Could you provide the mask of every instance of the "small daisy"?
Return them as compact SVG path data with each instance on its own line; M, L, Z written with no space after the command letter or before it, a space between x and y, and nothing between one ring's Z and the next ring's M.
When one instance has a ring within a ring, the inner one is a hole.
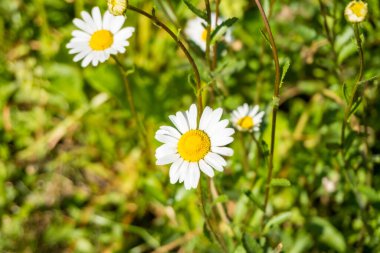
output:
M206 21L198 17L194 18L189 21L188 22L184 31L186 35L204 51L205 51L206 47L207 31L205 28L207 24ZM225 32L224 38L227 43L231 43L232 41L231 29L227 29L226 34ZM216 28L215 19L216 15L215 13L211 13L211 31ZM219 25L224 21L222 18L218 18L218 20L217 24Z
M127 39L131 37L135 29L132 27L128 27L121 29L125 21L125 17L121 16L114 16L107 11L106 11L102 19L100 11L98 7L94 7L92 10L92 17L88 12L82 11L81 13L82 19L74 18L73 23L81 30L74 30L72 33L73 37L67 45L67 48L71 49L68 53L77 55L73 58L75 62L82 60L81 66L86 67L90 62L95 67L99 62L103 63L109 58L111 54L124 53L125 51L125 47L129 45Z
M231 113L231 120L234 126L240 131L248 131L250 132L255 131L259 131L260 125L265 112L263 111L259 111L259 106L257 105L253 107L249 107L245 102L245 104L239 107Z
M108 0L107 5L108 5L108 9L110 13L116 16L123 15L125 12L127 8L128 2L127 4L127 0Z
M349 22L356 23L362 22L366 18L368 11L368 4L362 1L352 1L346 6L344 15L345 13L346 18Z
M164 144L157 149L155 155L157 159L156 165L171 164L169 175L171 184L184 182L185 189L197 188L200 177L200 170L210 177L214 177L214 169L221 172L223 171L223 167L227 165L226 160L221 156L232 156L233 150L225 146L234 140L231 136L235 130L227 127L229 120L221 120L223 110L220 108L213 110L209 107L205 108L202 114L199 123L197 127L197 107L193 104L187 112L177 112L177 114L169 117L175 127L167 126L162 126L156 133L155 138Z

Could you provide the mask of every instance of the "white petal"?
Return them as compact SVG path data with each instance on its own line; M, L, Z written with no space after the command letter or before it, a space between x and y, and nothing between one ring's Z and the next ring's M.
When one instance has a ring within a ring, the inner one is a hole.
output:
M116 34L120 29L124 23L125 22L125 18L122 16L116 16L113 21L111 25L111 29L110 29L113 34Z
M161 126L160 129L166 131L167 133L167 135L174 137L178 139L182 136L181 135L178 130L170 126Z
M186 112L189 125L189 129L196 129L197 127L197 108L195 104L192 104L190 107L189 111Z
M199 161L199 166L202 172L209 176L209 177L213 177L214 176L214 172L212 168L203 160L203 159Z
M156 165L163 165L172 163L178 159L179 158L179 154L170 154L168 155L167 155L158 159L157 158Z
M115 34L114 39L116 41L124 41L132 36L132 35L135 30L135 28L133 27L127 27L125 28L124 28Z
M235 140L231 137L224 137L220 138L212 138L211 140L212 146L224 146L229 144Z
M178 139L175 138L167 135L165 134L163 134L157 133L161 130L158 130L155 136L155 139L159 141L160 142L165 143L169 143L175 145L178 143Z
M214 145L211 149L212 152L225 156L232 156L233 154L233 150L231 148L225 147L214 147Z
M89 36L89 34L79 30L75 30L72 32L72 36L75 37L80 38L84 40L90 40L91 36L90 34Z
M111 23L113 19L113 15L108 11L106 11L103 16L103 20L102 29L109 30L110 30L111 26Z
M102 19L99 7L94 7L92 10L92 17L97 28L97 30L101 30L102 28Z
M85 11L83 11L82 10L81 15L83 19L89 27L90 29L94 31L98 30L96 25L94 21L89 13Z
M156 158L158 158L162 157L166 155L172 154L176 154L177 153L177 149L176 146L169 144L164 144L157 148L155 154Z
M96 31L92 27L82 20L77 18L76 17L73 21L74 25L81 29L82 30L89 34L91 34Z
M213 111L210 107L206 106L206 107L203 112L200 120L199 128L200 130L204 130L206 128L210 118L210 116Z
M89 48L85 50L76 55L73 60L75 62L79 61L88 55L91 51Z
M171 165L169 173L170 181L171 184L173 184L177 182L178 181L181 174L181 169L180 169L183 162L184 162L182 158L179 158Z
M192 186L194 189L197 188L198 183L200 178L200 171L198 165L199 164L194 164L196 165L192 168L194 169L193 173L192 182Z
M209 117L209 121L205 129L205 130L210 127L213 127L215 123L216 125L220 119L222 115L223 111L221 108L217 108L217 109L213 111L211 115Z
M91 51L83 60L81 64L82 68L83 67L89 66L87 65L92 61L93 57L93 55Z
M180 168L181 172L179 180L180 184L181 183L184 181L187 176L188 169L189 165L189 162L188 161L184 161L181 166Z
M254 106L252 110L249 112L248 116L254 116L259 110L259 106L257 105L255 106Z
M204 158L205 162L208 164L216 170L222 172L223 170L223 166L216 161L218 160L215 160L213 155L209 155L213 153L209 152Z

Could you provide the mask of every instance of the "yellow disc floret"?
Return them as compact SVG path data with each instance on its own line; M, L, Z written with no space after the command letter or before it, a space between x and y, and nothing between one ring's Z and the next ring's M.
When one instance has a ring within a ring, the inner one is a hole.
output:
M364 2L360 1L359 2L355 2L349 7L354 14L358 17L365 17L366 13L367 15L366 4Z
M197 162L206 156L206 155L210 150L211 146L211 142L209 137L204 131L200 130L190 130L182 135L178 142L178 146L177 148L180 155L183 159L189 162Z
M241 118L240 118L237 123L237 125L244 129L248 129L247 130L253 127L254 125L254 123L252 117L246 116Z
M89 44L92 49L96 51L102 51L110 47L113 43L113 35L110 31L106 30L99 30L94 33L93 33L91 38L89 42Z
M207 37L207 29L204 29L201 36L202 41L205 41L206 43Z

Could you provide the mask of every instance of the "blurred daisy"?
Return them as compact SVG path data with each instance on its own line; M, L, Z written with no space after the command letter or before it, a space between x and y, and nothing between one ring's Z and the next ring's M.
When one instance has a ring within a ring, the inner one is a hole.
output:
M368 8L367 3L366 3L362 1L352 1L346 6L345 10L345 14L344 12L346 18L349 22L356 23L363 22L366 17L368 12Z
M231 113L231 120L234 126L240 131L248 131L250 132L255 131L259 131L260 125L265 112L263 111L259 111L259 106L257 105L253 107L247 106L249 105L245 103L245 104L239 107Z
M195 43L204 51L205 51L206 47L207 31L205 28L207 25L206 21L198 17L194 18L189 21L188 22L184 31L187 37L189 38ZM227 29L227 30L224 36L224 40L228 43L232 43L232 38L231 29ZM215 21L216 15L215 13L211 13L211 33L216 26ZM219 17L218 20L217 24L219 25L224 21L223 19Z
M74 30L72 33L73 37L67 45L67 48L71 49L68 53L77 55L73 58L75 62L82 60L81 66L85 67L91 63L95 67L99 62L103 63L109 58L111 54L124 53L125 51L125 47L129 45L127 39L131 37L135 29L132 27L128 27L121 29L125 21L125 17L121 16L114 16L107 11L106 11L102 19L100 11L98 7L94 7L91 12L92 16L87 12L83 11L81 13L82 19L74 18L73 23L81 30Z
M108 0L107 3L109 12L114 15L116 16L124 14L127 8L127 0Z
M220 108L213 110L209 107L205 108L200 119L199 126L197 126L197 107L193 104L187 112L177 112L177 114L169 117L175 127L167 126L162 126L156 133L155 138L164 144L157 149L155 155L157 159L156 165L171 164L169 175L171 184L184 182L185 189L197 188L200 177L200 170L210 177L214 177L214 170L223 171L223 167L227 165L226 160L221 156L232 156L233 150L225 146L234 140L231 136L234 132L233 128L228 128L228 120L221 120L223 110Z

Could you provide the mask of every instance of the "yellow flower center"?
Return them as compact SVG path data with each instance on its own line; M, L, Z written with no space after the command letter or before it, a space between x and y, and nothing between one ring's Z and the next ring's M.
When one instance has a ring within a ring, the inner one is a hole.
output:
M365 7L365 3L360 1L361 2L355 2L349 7L354 14L358 17L362 17L366 15L365 10L364 12Z
M181 136L180 140L179 140L177 148L180 155L183 159L189 162L197 162L206 156L206 155L210 150L211 146L211 142L209 137L206 133L201 130L190 130Z
M201 39L206 42L207 38L207 29L204 29L201 36Z
M241 128L245 129L249 129L253 127L254 125L253 119L251 117L247 116L244 117L239 119L237 123Z
M94 33L93 34L89 42L90 47L94 50L97 51L102 51L110 47L113 43L113 35L110 31L106 30L99 30Z

